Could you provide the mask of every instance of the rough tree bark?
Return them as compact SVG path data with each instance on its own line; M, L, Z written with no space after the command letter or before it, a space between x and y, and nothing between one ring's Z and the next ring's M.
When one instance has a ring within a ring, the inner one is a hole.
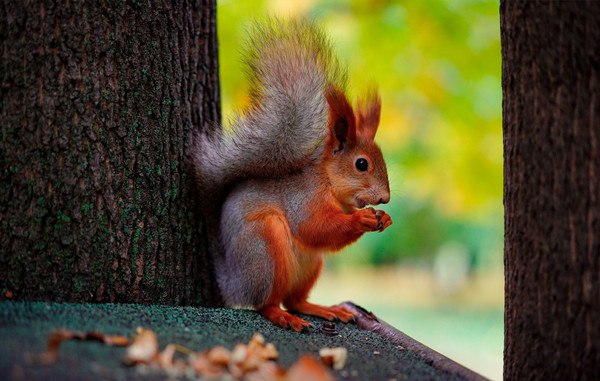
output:
M218 295L211 292L214 282L203 236L202 216L194 211L200 204L194 196L192 180L187 173L185 155L189 129L220 121L220 111L215 11L215 0L87 1L68 1L64 2L8 0L0 5L1 65L0 132L0 297L27 300L123 302L212 305L218 303Z
M501 1L501 27L503 70L503 115L505 170L505 343L504 378L508 380L537 379L598 379L600 373L600 59L600 2L523 2Z

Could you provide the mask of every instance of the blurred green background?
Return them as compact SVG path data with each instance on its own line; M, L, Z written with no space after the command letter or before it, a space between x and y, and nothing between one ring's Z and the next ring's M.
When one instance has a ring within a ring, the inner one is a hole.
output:
M328 259L326 269L310 298L316 302L330 304L351 300L362 305L407 334L447 356L492 379L502 379L503 323L503 275L502 252L503 237L501 91L501 66L498 1L456 0L397 1L375 0L217 0L223 114L225 122L247 102L247 88L239 53L244 29L253 18L268 14L286 16L308 16L318 21L332 38L338 55L349 68L352 99L374 81L378 83L382 98L382 117L376 140L380 145L387 161L392 195L391 202L383 207L393 218L394 224L382 234L366 234L358 243Z

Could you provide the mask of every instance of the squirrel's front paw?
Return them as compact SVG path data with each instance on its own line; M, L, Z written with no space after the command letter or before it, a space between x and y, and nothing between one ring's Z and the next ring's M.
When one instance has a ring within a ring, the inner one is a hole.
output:
M353 214L353 222L356 229L361 232L366 232L373 231L377 230L380 222L380 218L376 216L376 211L372 208L368 208L364 209L358 210Z
M381 232L391 225L393 223L391 218L389 214L382 210L374 210L375 215L378 221L377 229L380 233Z

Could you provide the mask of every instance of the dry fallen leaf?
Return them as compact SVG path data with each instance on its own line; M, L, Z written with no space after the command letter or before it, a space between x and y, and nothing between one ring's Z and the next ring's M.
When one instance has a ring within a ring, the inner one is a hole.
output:
M333 348L324 348L320 349L319 353L321 360L326 366L333 367L333 369L338 370L343 369L347 359L347 349L343 347L335 347Z
M293 364L287 372L284 379L286 381L304 381L308 380L317 381L334 381L335 379L327 369L311 355L303 355L297 362Z
M228 365L229 373L235 378L239 378L243 376L245 372L245 362L248 356L248 351L246 345L240 343L235 346L232 352L230 361Z
M219 376L225 373L225 369L222 367L211 362L205 353L195 353L190 355L188 359L188 363L194 370L198 375L213 377Z
M280 367L273 361L264 361L259 364L258 368L254 371L247 373L244 378L245 381L283 381L286 373L286 371Z
M232 352L231 359L231 363L235 364L239 364L243 362L247 358L248 354L247 346L243 344L240 343L235 346Z
M124 362L128 365L134 365L140 363L148 364L152 362L157 358L158 352L158 342L155 333L151 330L145 329L138 326L137 331L138 335L134 339L133 343L127 347Z
M173 344L168 344L164 349L163 351L159 353L156 359L157 362L159 366L163 368L172 367L174 363L174 355L176 350L176 346Z
M252 355L256 356L264 360L270 360L278 358L278 353L275 347L272 343L265 344L265 339L260 333L256 333L252 338L248 344L248 352Z
M32 362L48 365L55 363L58 357L59 349L60 345L65 341L69 340L98 341L110 346L125 346L129 344L129 339L123 336L114 336L102 334L101 332L95 331L90 331L86 332L63 329L58 329L51 334L48 338L48 343L46 352L38 356L31 358Z
M224 366L224 367L228 365L230 361L232 356L231 352L222 346L218 346L211 349L207 354L208 360L212 363L217 365Z

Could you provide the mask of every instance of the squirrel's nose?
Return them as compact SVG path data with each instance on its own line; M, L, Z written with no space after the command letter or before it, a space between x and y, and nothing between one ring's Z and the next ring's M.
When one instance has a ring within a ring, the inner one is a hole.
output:
M380 198L378 203L381 204L387 204L390 200L390 194L386 192L387 193L383 194L381 198Z

